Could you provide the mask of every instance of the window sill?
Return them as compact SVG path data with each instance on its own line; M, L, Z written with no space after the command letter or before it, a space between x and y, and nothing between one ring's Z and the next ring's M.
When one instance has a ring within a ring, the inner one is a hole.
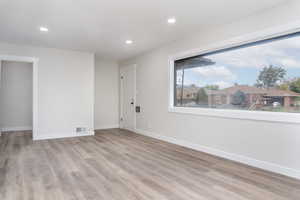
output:
M261 111L252 111L230 110L218 109L204 108L176 107L170 107L168 112L183 114L187 114L204 116L217 117L233 119L251 120L258 121L263 121L272 122L300 124L300 113L284 113Z

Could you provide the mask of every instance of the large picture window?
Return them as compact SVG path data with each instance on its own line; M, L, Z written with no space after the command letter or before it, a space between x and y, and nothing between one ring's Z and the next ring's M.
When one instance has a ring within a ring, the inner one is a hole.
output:
M300 113L300 34L296 33L257 42L224 49L174 61L174 107L190 107L237 110Z

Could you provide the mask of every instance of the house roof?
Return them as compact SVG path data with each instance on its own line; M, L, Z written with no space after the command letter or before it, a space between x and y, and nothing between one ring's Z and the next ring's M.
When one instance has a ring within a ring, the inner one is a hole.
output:
M300 95L300 94L295 92L286 90L272 89L268 89L267 91L267 95L265 96L271 96L269 97L275 96L273 97L278 96L286 97L285 96L295 97L299 97Z
M266 91L260 88L255 87L251 86L243 85L236 85L234 86L220 90L211 90L211 93L209 94L233 94L237 92L237 91L241 91L245 93L246 94L265 94L266 92Z
M271 89L258 88L253 86L243 85L236 85L234 86L220 90L210 90L209 89L208 94L214 95L212 94L218 95L216 94L223 95L231 95L237 92L237 91L241 91L245 93L246 94L261 94L261 95L273 97L277 96L286 97L284 96L296 97L300 96L300 94L292 91L282 90L273 88Z
M200 88L200 87L195 86L191 85L192 86L184 86L183 89L184 91L192 93L193 92L198 92ZM179 87L175 88L179 91L181 90L181 87Z

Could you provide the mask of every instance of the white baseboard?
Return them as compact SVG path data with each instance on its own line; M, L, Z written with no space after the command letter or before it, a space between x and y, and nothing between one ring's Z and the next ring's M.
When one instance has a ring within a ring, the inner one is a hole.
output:
M101 125L97 126L96 124L95 129L96 130L111 129L115 128L119 128L119 124L115 124L111 125Z
M1 131L4 132L20 131L27 131L32 130L32 127L30 126L22 126L18 127L7 127L1 128Z
M245 156L232 153L224 152L224 151L196 144L181 140L176 139L171 137L163 136L162 135L143 130L139 129L136 129L136 133L151 137L171 143L175 144L203 152L224 158L251 166L259 168L265 170L280 174L295 178L300 179L300 171L298 170L282 166L272 163L251 158Z
M40 133L36 136L33 136L33 140L39 140L54 139L67 138L74 137L91 136L95 135L94 131L88 131L88 132L80 134L76 133L78 132L62 133L58 133L48 134L50 133L44 134Z

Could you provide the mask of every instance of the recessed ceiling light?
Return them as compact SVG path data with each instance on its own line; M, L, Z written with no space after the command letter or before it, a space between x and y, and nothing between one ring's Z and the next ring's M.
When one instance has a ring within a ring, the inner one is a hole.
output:
M173 18L169 18L168 21L169 24L175 24L176 22L176 18L172 17Z
M49 31L48 28L44 27L41 27L38 29L42 32L48 32Z
M134 42L131 40L126 40L125 43L128 44L132 44Z

